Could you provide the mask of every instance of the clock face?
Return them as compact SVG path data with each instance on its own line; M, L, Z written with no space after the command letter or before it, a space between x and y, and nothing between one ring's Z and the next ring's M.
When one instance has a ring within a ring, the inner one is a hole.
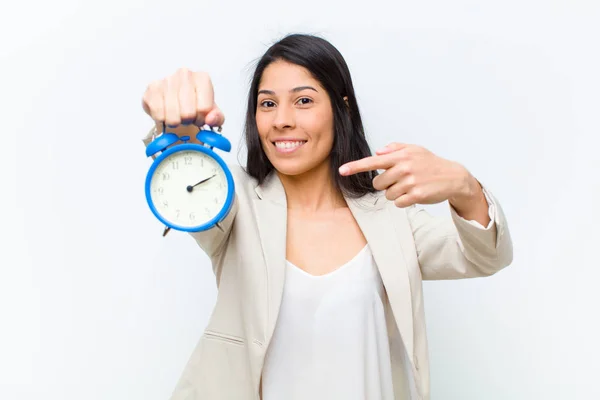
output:
M186 228L193 228L206 224L218 215L225 205L228 193L228 183L226 174L220 165L215 159L200 151L182 150L173 153L163 159L153 172L150 184L150 196L156 210L163 218L171 224Z

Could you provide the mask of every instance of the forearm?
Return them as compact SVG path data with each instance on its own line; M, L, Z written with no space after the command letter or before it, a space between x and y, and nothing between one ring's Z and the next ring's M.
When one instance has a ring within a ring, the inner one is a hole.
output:
M484 220L477 221L477 216L470 220L470 215L463 212L467 218L463 218L452 205L451 210L451 221L444 217L434 217L428 214L424 209L413 206L407 209L409 219L412 229L423 279L428 280L453 279L488 276L493 274L511 263L513 256L512 243L506 219L502 209L492 193L485 187L483 191L486 204L486 211L490 215ZM480 224L488 220L488 225Z

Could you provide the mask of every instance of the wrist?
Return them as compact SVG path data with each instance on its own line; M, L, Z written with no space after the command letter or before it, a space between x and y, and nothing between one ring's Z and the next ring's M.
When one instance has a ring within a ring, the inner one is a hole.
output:
M477 204L484 196L482 188L478 180L464 168L462 176L459 180L460 182L454 194L449 199L450 204L457 210L463 210L471 208L473 204Z

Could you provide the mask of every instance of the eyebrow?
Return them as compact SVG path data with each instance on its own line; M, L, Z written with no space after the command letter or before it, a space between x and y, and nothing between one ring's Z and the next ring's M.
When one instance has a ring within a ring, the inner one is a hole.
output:
M290 90L290 93L296 93L305 90L312 90L318 93L318 92L314 87L310 86L299 86L301 87L297 87ZM258 92L258 94L275 95L275 91L263 89Z

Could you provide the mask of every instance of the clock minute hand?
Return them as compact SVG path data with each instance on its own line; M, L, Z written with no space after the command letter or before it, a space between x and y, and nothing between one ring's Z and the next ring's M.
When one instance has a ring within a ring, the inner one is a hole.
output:
M192 192L194 188L195 187L215 177L217 175L215 174L211 176L202 180L197 183L193 185L188 185L186 189L188 192Z

